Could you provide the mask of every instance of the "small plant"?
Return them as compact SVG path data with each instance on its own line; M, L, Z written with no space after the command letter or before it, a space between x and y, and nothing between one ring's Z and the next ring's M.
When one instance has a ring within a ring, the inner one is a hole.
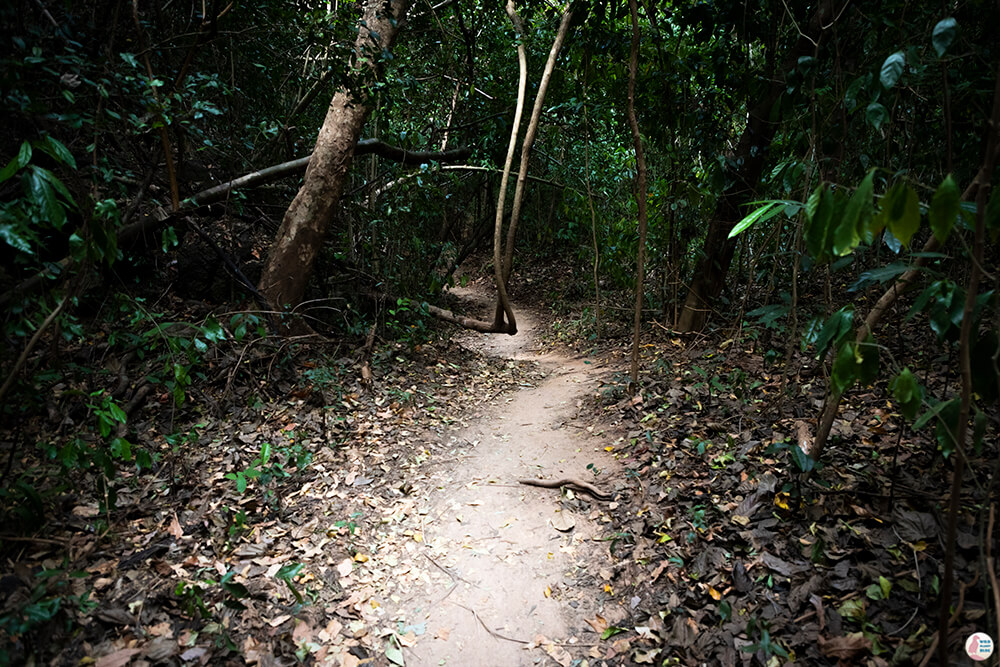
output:
M742 651L748 653L762 653L766 664L770 664L770 659L774 656L789 658L788 652L779 644L773 640L770 634L770 624L765 620L752 617L747 621L746 632L747 636L755 642L749 646L743 647Z

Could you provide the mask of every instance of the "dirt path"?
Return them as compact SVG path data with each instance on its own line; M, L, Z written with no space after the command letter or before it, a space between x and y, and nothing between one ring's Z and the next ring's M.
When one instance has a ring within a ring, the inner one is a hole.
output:
M450 455L412 470L422 493L398 506L385 534L412 538L386 543L391 580L384 583L389 601L383 621L395 621L395 637L407 665L506 665L569 664L571 658L586 657L599 638L585 621L602 613L604 581L611 574L602 521L609 503L578 494L563 495L560 490L519 485L518 478L557 479L569 477L592 483L608 493L614 492L614 460L603 450L611 438L596 437L577 421L584 406L583 396L594 391L600 371L587 362L552 354L538 356L533 317L520 311L518 336L463 336L463 344L493 355L537 361L545 376L538 384L497 400L493 408L473 420L447 445ZM475 293L462 290L460 297L471 298Z

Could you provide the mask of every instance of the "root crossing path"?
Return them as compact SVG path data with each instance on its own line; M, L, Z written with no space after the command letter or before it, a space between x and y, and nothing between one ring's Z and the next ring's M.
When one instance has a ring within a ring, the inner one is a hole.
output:
M387 656L403 658L405 665L568 665L574 660L604 656L596 628L622 614L604 588L613 570L606 539L611 531L606 513L614 499L597 499L585 491L524 485L519 479L578 480L612 497L615 493L616 463L604 449L614 438L581 421L591 411L584 399L595 391L600 371L587 361L553 354L538 355L532 314L519 311L519 332L515 337L467 335L462 342L485 353L540 364L540 382L499 398L487 411L471 420L454 441L452 460L425 463L417 473L422 491L404 513L420 522L418 537L407 544L397 569L401 574L389 587L384 620L396 623ZM476 294L462 290L461 298L474 298Z

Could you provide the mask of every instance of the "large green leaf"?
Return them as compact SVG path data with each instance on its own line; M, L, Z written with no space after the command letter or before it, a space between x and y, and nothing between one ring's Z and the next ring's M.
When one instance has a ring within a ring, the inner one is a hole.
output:
M30 199L39 211L43 219L57 229L61 228L66 220L65 210L59 201L49 179L45 177L46 170L31 164L31 169L25 173L27 180L27 193Z
M904 368L890 383L890 388L899 405L901 414L907 419L911 420L915 418L923 399L923 389L916 377L908 368Z
M835 201L832 193L825 184L820 184L810 197L806 205L807 215L805 234L807 249L810 255L818 261L826 260L829 255L828 251L831 222L834 216Z
M848 202L833 234L833 250L835 255L842 256L849 254L856 248L867 233L874 213L873 200L873 180L874 170L870 170Z
M753 211L736 224L729 233L728 238L734 238L757 222L763 222L779 214L784 210L786 205L793 202L789 202L778 200L773 200L769 201L757 202L752 203L762 205Z
M905 55L903 51L897 51L885 59L880 71L880 80L883 86L888 89L893 87L897 82L904 71L905 63Z
M935 238L942 244L946 241L953 227L960 210L960 195L958 187L950 173L939 186L935 192L928 213L930 225Z
M865 119L877 132L889 119L889 113L885 106L877 102L872 102L866 109Z
M849 304L830 316L817 335L814 341L807 341L816 343L817 357L821 359L831 345L838 346L853 329L854 305Z
M858 378L858 364L856 356L856 345L852 342L845 342L840 348L835 358L832 369L830 380L832 385L837 392L841 394L845 392Z
M910 240L919 227L920 220L919 201L916 193L909 185L902 181L898 181L882 199L878 225L884 224L903 245L908 246Z
M956 20L952 17L948 17L938 22L935 26L932 33L932 44L939 58L942 57L954 41L957 34L958 28Z
M948 457L954 451L958 432L960 409L960 400L956 398L949 401L942 406L939 412L935 427L935 434L938 444L941 449L943 456Z

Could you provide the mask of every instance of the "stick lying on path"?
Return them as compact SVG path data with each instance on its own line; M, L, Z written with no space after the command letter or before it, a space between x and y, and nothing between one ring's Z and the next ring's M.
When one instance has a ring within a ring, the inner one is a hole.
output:
M520 484L545 488L557 488L565 486L575 490L587 493L596 499L601 500L612 500L613 494L606 493L589 483L569 478L555 480L527 479L518 479Z

